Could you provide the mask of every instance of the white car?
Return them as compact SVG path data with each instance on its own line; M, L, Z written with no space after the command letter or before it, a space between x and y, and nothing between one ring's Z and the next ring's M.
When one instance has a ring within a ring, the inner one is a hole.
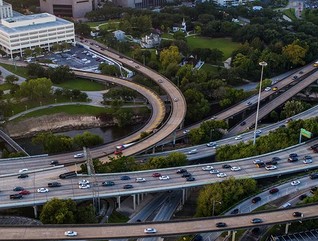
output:
M214 147L214 149L217 145L216 142L210 142L205 145L208 147Z
M89 184L85 184L83 185L79 185L79 189L86 189L90 188L90 185Z
M241 137L243 136L239 135L235 137L235 140L241 140L243 138Z
M273 170L277 169L277 166L273 165L268 165L264 168L267 170Z
M28 169L26 168L22 168L24 169L20 169L19 172L20 173L28 171Z
M160 175L159 180L169 180L171 178L168 176L161 176Z
M211 174L218 174L219 172L219 170L214 169L209 172Z
M259 134L263 133L262 132L262 130L257 130L255 131L254 132L254 133Z
M223 173L219 173L218 172L217 177L222 178L227 176L227 174Z
M65 236L74 237L72 236L77 236L77 232L73 231L67 231L63 234L65 234Z
M271 90L271 87L266 87L265 90L267 92Z
M291 184L293 186L299 185L300 183L300 181L298 180L294 180L296 181L292 181Z
M144 228L144 233L149 233L147 234L151 233L155 233L158 231L154 228L146 228L145 230Z
M305 164L309 164L313 162L312 157L310 156L305 156L303 162Z
M75 154L74 157L75 158L80 158L84 157L84 153L77 153L79 154Z
M90 183L88 180L82 179L84 180L79 181L79 183L77 184L82 185L86 185Z
M240 167L234 166L232 168L231 166L231 171L240 171L242 169Z
M201 170L205 171L209 171L213 169L213 166L205 166L201 168L203 169Z
M36 190L38 191L36 192L41 193L47 193L49 190L46 188L40 188Z
M144 178L136 178L136 182L138 183L139 182L146 182L146 179Z
M186 153L191 155L192 154L196 154L198 152L197 149L194 149L189 151Z
M183 134L187 134L191 131L187 129L183 131Z

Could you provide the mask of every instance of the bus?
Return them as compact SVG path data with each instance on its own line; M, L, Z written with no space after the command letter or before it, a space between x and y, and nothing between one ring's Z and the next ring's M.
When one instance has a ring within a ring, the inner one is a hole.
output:
M314 67L318 67L318 61L316 61L313 65Z

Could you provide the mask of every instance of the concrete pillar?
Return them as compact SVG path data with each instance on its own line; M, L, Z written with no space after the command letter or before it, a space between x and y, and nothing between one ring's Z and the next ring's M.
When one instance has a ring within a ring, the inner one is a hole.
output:
M133 197L133 210L136 210L136 194L132 195Z
M152 153L154 154L155 153L155 149L156 147L155 145L152 149Z
M288 234L288 230L290 225L292 224L290 223L286 223L285 230L285 234Z
M176 140L176 131L174 131L173 134L173 146L175 146Z
M36 205L33 206L34 213L34 217L37 218L38 218L38 209Z
M137 205L141 204L140 203L140 194L137 194Z
M186 197L186 189L182 189L182 205L186 204L185 203Z
M238 231L232 231L232 241L235 241L235 236L237 232Z
M180 124L179 129L182 129L184 126L184 119Z
M117 199L117 203L119 210L121 206L120 205L120 196L118 196Z

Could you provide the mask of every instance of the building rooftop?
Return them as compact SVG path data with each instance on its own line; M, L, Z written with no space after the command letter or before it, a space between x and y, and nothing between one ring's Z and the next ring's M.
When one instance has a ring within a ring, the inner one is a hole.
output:
M53 15L46 13L39 13L41 14L25 15L15 16L11 18L2 19L1 22L0 27L0 31L2 31L6 33L11 34L28 31L33 30L59 26L71 23L69 21L56 17ZM10 24L14 24L17 26L10 26ZM48 21L43 22L46 18Z

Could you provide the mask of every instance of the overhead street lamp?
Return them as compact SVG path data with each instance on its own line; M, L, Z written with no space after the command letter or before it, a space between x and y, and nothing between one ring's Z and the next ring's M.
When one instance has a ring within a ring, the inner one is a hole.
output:
M260 104L260 99L262 88L263 72L265 66L266 68L267 64L267 63L263 61L258 64L261 66L261 74L259 88L258 100L257 105L256 118L255 123L254 136L253 140L253 144L254 146L256 142L256 138L257 132L256 134L258 123L259 110Z

